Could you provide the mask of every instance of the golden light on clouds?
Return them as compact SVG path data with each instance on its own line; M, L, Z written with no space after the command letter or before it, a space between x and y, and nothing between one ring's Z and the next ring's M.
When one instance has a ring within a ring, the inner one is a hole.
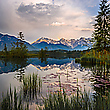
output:
M72 38L76 39L82 36L90 37L92 35L94 20L94 16L96 16L98 10L99 4L99 0L53 0L0 0L0 15L3 15L1 16L0 17L0 32L16 35L17 37L17 32L22 31L25 35L25 39L30 42L32 42L39 38L40 37L44 36L55 39L60 38L68 38L66 39ZM108 3L110 3L110 0L109 1Z

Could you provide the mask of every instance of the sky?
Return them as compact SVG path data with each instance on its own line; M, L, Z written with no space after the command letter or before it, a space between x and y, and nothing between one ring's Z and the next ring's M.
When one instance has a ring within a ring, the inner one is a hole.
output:
M18 36L18 32L21 31L23 32L26 40L31 43L40 37L47 37L55 39L65 38L66 39L77 39L81 37L91 37L92 33L94 29L93 25L95 22L95 16L96 16L99 9L99 6L100 0L0 0L0 32ZM109 2L110 4L110 0L109 0Z

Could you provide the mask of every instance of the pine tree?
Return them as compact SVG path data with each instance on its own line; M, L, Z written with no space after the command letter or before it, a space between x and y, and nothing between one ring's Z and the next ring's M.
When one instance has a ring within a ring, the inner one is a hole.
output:
M4 49L2 50L4 55L8 55L8 52L6 44L4 45Z
M27 50L28 52L26 45L24 43L24 36L22 32L19 32L18 36L19 34L19 36L17 40L15 41L17 42L13 42L12 45L12 51L11 49L12 56L18 57L22 57L20 58L28 56L27 55Z
M24 45L24 41L23 41L24 40L24 36L22 32L19 32L19 34L18 35L20 36L18 37L21 40L19 43L20 46L20 48L23 48ZM22 41L22 42L21 41Z
M100 7L99 6L100 11L98 11L98 15L97 15L95 20L96 22L96 24L94 26L94 31L93 35L96 42L95 46L96 50L97 48L99 52L100 51L102 50L102 51L106 49L110 46L110 6L107 2L107 0L101 0Z
M7 47L5 43L4 49L3 49L6 54L7 52Z

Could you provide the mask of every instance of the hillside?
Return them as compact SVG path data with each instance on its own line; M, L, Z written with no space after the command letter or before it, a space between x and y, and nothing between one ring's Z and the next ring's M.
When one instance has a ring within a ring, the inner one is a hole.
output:
M12 46L11 42L12 43L17 41L17 38L15 36L7 35L9 34L4 34L0 33L0 50L1 52L4 48L5 43L7 45L7 49L10 50L11 50ZM28 50L31 51L31 50L35 50L35 47L34 47L30 44L28 42L24 41L24 44L26 44Z
M40 50L41 48L45 49L46 46L48 49L49 50L60 50L58 49L65 50L72 50L70 51L75 50L87 50L89 46L90 48L92 45L90 41L90 38L86 38L82 37L79 39L71 39L69 40L62 38L60 40L56 40L44 37L42 37L38 39L31 44L25 41L23 41L25 45L26 44L28 50L31 51ZM8 50L11 50L12 46L12 43L17 41L18 38L14 36L8 34L4 34L0 33L0 50L1 52L4 48L4 46L6 43Z

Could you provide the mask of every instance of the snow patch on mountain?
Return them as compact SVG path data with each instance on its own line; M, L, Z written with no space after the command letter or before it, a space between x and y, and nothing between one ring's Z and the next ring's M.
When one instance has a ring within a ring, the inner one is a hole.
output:
M79 39L71 39L69 40L62 38L59 40L49 39L51 38L40 37L42 38L37 39L36 41L31 44L36 47L37 45L43 43L44 42L48 44L49 45L53 44L54 45L58 44L66 46L72 49L74 49L78 47L80 51L80 47L81 49L82 47L81 51L83 48L84 46L84 49L88 49L87 48L92 46L92 43L90 41L91 38L86 38L82 37Z

